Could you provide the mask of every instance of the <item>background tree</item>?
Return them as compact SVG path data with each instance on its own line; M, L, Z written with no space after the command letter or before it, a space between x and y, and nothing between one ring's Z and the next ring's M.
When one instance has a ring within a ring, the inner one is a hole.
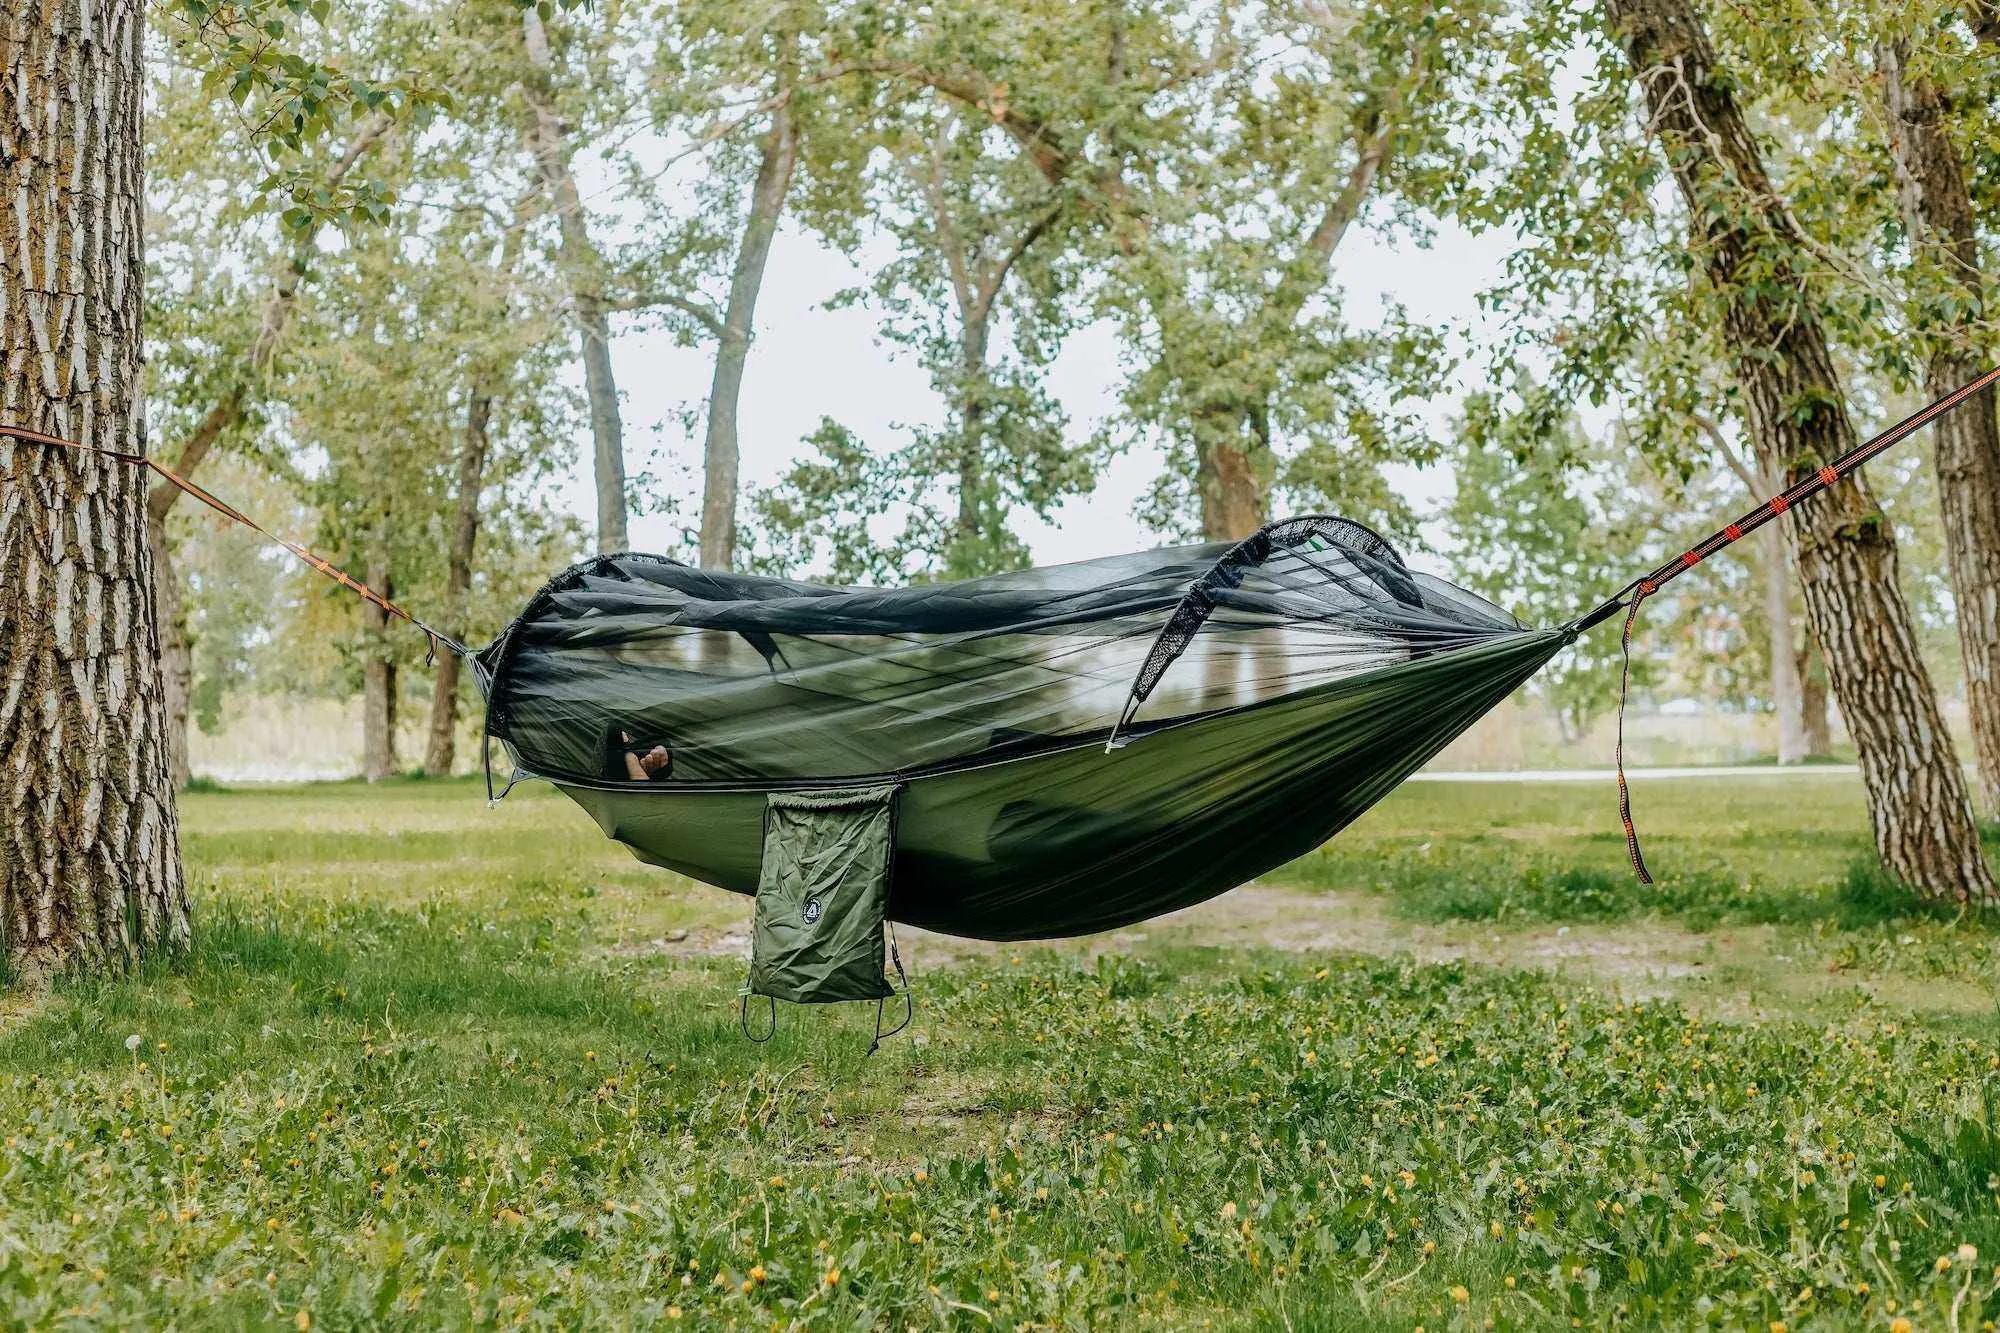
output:
M1067 443L1064 416L1034 381L1034 371L1046 362L1071 317L1063 268L1070 201L986 115L973 116L953 100L932 92L898 100L880 111L889 124L868 201L898 247L898 257L877 274L871 290L884 309L886 337L918 354L948 410L943 428L914 428L910 442L879 460L831 422L820 432L821 456L796 467L779 491L759 499L760 512L775 534L791 542L826 542L842 570L891 578L927 575L957 579L1027 564L1028 552L1007 524L1017 505L1045 518L1063 498L1089 485L1088 448ZM878 541L870 521L893 512L903 521L896 537Z
M1752 441L1764 468L1793 481L1857 443L1813 296L1808 242L1777 192L1735 96L1715 61L1701 17L1686 0L1606 0L1609 29L1630 62L1691 219L1697 265L1718 309ZM1807 607L1844 715L1857 743L1879 852L1891 872L1924 896L1950 901L1993 902L1996 892L1972 822L1970 804L1897 581L1895 544L1886 520L1858 477L1798 512L1787 526L1801 573Z

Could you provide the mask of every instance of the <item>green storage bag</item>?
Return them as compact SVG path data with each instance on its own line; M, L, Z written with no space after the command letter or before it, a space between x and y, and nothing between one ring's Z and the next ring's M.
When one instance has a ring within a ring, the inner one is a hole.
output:
M894 850L895 785L838 790L770 793L767 799L761 872L755 900L752 959L747 993L799 1003L884 1000L896 994L885 977L885 915Z

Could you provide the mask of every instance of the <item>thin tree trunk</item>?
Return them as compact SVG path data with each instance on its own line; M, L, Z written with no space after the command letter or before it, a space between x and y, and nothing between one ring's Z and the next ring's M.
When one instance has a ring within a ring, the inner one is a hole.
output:
M736 511L739 476L738 404L752 333L755 306L796 161L797 134L788 106L782 103L773 111L771 128L765 135L745 226L736 257L716 357L709 403L704 455L704 489L699 540L701 567L726 571L733 567L737 544Z
M1808 756L1799 663L1792 626L1789 587L1791 575L1783 535L1776 526L1768 525L1758 530L1757 544L1766 619L1771 699L1778 724L1778 761L1781 766L1796 764ZM1702 415L1695 418L1726 464L1754 499L1776 494L1782 487L1744 458L1717 422Z
M61 969L101 967L187 944L191 927L169 766L146 516L145 472L115 460L61 448L0 440L0 968L36 986ZM146 11L136 0L0 0L0 80L8 113L0 116L0 420L103 448L137 452L146 447L140 389L144 193L141 139Z
M1724 303L1722 329L1744 399L1748 431L1763 470L1795 481L1857 443L1799 256L1807 241L1777 195L1728 82L1715 76L1713 53L1691 0L1605 0L1610 26L1631 59L1688 210L1698 259ZM1995 883L1980 846L1969 797L1899 588L1894 535L1858 477L1797 509L1786 529L1796 554L1807 611L1827 661L1830 684L1857 745L1878 851L1887 869L1925 899L1949 902L1995 903Z
M1832 757L1830 698L1823 658L1812 644L1808 633L1805 645L1798 650L1796 658L1801 686L1801 723L1805 748L1805 757L1809 759L1826 759Z
M523 136L559 220L559 262L578 329L592 430L597 519L597 549L602 553L628 549L627 494L618 393L610 353L610 329L602 260L590 236L584 206L568 162L567 129L560 117L553 86L551 53L542 20L533 6L522 11L527 61L520 84L529 114Z
M185 787L191 776L188 755L188 723L192 684L191 651L182 592L171 556L172 542L164 525L183 492L163 480L154 484L148 496L149 540L153 552L167 718L169 766L176 789ZM292 313L305 266L317 237L317 227L295 242L289 258L276 270L242 374L224 390L183 444L170 467L182 477L190 478L224 433L241 421L254 383L266 373ZM324 180L329 188L338 186L363 156L394 124L388 116L377 113L363 122Z
M479 522L479 505L489 447L489 429L494 396L489 383L481 383L470 395L458 461L455 522L448 552L445 597L450 634L464 635L466 610ZM461 662L455 653L443 652L437 656L423 772L432 776L449 776L455 759L458 692Z
M1920 280L1933 276L1958 298L1948 311L1920 301L1922 327L1932 344L1926 367L1927 393L1939 397L1984 371L1988 359L1967 339L1967 324L1983 315L1985 290L1976 220L1961 156L1951 136L1944 96L1929 79L1909 77L1906 46L1892 43L1879 53L1892 129L1891 146L1909 230L1919 255ZM1966 702L1985 808L2000 811L2000 419L1991 393L1983 393L1933 425L1934 459L1966 686Z
M396 771L395 743L397 676L392 646L388 643L388 615L373 602L362 603L362 621L365 633L363 711L363 773L369 783L393 776ZM394 593L386 562L372 558L366 569L365 584L385 599L393 600Z
M1770 666L1770 688L1778 725L1778 761L1781 766L1802 763L1808 756L1807 726L1804 709L1805 704L1792 624L1789 588L1790 577L1783 535L1773 526L1766 525L1759 533Z

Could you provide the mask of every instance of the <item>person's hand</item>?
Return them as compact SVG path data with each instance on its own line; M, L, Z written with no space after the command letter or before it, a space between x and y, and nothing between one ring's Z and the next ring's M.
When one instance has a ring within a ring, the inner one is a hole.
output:
M648 781L668 766L671 758L670 753L665 746L657 745L643 755L632 751L626 751L624 757L626 770L629 778L634 781Z

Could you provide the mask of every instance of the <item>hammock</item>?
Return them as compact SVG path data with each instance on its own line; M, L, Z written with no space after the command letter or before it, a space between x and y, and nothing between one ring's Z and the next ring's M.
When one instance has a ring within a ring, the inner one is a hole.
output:
M741 893L757 891L768 796L775 792L891 786L899 788L888 917L934 930L994 940L1072 935L1125 925L1206 899L1300 855L1338 832L1512 691L1574 637L1573 629L1529 630L1482 598L1408 569L1386 541L1351 521L1311 516L1270 526L1239 544L1182 547L940 585L865 590L706 572L652 556L605 555L561 573L477 660L488 693L487 731L510 749L518 774L549 779L644 860ZM672 755L665 777L631 778L623 756L659 745Z
M603 555L558 574L488 648L475 653L296 544L273 537L319 571L472 661L487 698L487 734L507 746L520 778L546 777L644 860L787 908L786 930L815 925L829 901L943 932L999 940L1063 936L1115 928L1207 899L1312 849L1352 822L1589 628L1624 611L1626 648L1640 604L1668 581L1842 478L2000 378L1997 367L1812 473L1564 627L1529 629L1477 595L1411 570L1382 537L1346 519L1312 516L1270 525L1240 543L1188 546L939 585L869 590L706 572L651 555ZM235 521L263 528L155 460L0 424L0 435L142 465ZM758 994L854 975L853 960L790 942L812 977L774 976ZM1620 809L1636 871L1646 879L1623 778L1621 703ZM641 752L665 759L649 772L627 766Z

